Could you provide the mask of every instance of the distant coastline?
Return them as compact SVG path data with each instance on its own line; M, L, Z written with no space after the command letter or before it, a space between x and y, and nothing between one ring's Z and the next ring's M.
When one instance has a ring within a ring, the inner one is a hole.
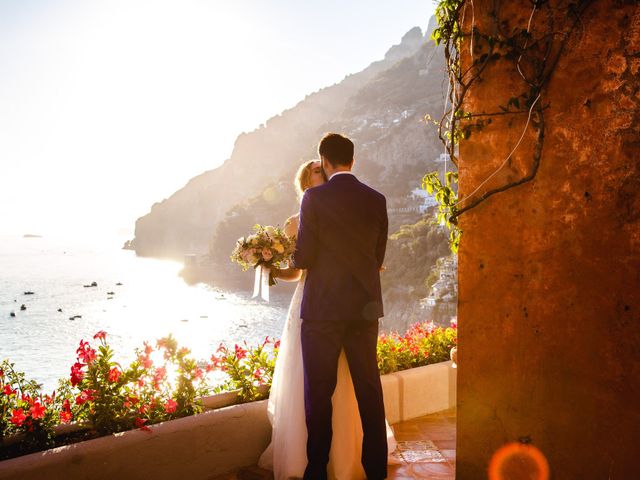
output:
M25 234L24 233L23 238L43 238L43 236L42 235L34 234Z

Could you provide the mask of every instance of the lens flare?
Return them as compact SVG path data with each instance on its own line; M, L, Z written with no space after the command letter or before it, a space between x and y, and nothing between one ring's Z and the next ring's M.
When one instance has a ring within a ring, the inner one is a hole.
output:
M495 452L490 462L489 469L489 480L549 480L549 465L544 455L539 449L532 445L515 442L513 442L503 446Z

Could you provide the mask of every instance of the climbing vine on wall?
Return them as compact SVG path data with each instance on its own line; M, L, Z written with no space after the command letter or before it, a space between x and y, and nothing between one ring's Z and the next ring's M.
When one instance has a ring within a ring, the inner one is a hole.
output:
M502 12L514 4L508 0L493 0L489 15L489 22L483 22L482 30L475 22L475 8L473 0L440 0L436 9L437 26L431 38L443 48L449 80L445 110L438 124L439 135L453 164L457 167L459 144L492 123L493 118L500 116L522 117L526 119L519 137L506 158L501 161L499 167L461 199L449 191L453 172L446 172L443 182L435 171L423 177L423 187L434 192L441 206L440 213L446 216L446 223L451 230L451 248L456 252L461 233L458 227L458 217L492 196L531 181L536 175L542 158L545 130L545 111L552 107L546 98L546 89L571 35L581 28L581 15L594 0L529 0L530 13L525 23ZM465 109L465 98L477 82L482 79L490 64L508 64L513 76L521 86L521 92L498 103L493 111L472 112ZM482 188L509 162L530 129L534 131L535 143L527 171L519 178L491 188Z

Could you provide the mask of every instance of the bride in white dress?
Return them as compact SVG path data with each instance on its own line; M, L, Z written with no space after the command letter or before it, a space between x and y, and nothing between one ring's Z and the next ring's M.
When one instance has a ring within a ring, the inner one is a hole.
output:
M274 471L274 480L287 480L291 478L302 478L307 464L306 446L307 440L304 399L300 312L306 272L293 269L274 271L277 278L290 281L299 281L290 305L282 336L268 403L268 415L273 428L271 443L261 456L259 466ZM357 480L367 478L361 463L362 442L363 436L358 406L344 350L339 357L336 388L332 398L333 409L332 426L333 433L328 468L329 479L340 480ZM325 178L318 159L303 163L296 176L296 188L300 197L305 189L325 183ZM286 220L284 230L289 237L295 237L298 229L298 214ZM387 422L388 452L393 452L397 446L392 431Z

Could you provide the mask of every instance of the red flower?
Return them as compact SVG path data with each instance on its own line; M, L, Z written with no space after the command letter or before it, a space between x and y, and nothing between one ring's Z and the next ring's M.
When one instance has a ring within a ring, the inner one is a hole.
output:
M222 353L220 352L226 353L227 351L227 349L225 345L221 343L216 351L216 353Z
M137 397L128 395L125 398L125 400L124 404L125 408L129 408L132 404L133 405L137 404L139 400Z
M148 405L144 404L143 404L138 408L139 413L144 414L148 411L149 407Z
M76 386L77 385L82 381L84 374L85 373L81 370L85 365L79 362L76 362L71 368L71 382L72 386Z
M164 405L164 409L166 413L172 413L176 411L178 403L172 399L169 399Z
M114 367L110 369L108 378L110 382L114 383L118 381L121 375L121 371L116 367Z
M16 393L16 390L11 388L11 386L10 384L6 384L4 387L3 392L5 395L9 396Z
M77 405L81 405L85 403L85 402L92 401L96 398L93 397L94 390L84 390L76 397L76 401L75 401Z
M197 367L195 370L194 375L194 379L201 379L203 376L203 372L201 368Z
M31 407L34 403L34 400L27 394L22 394L21 399L23 400L21 401L27 402Z
M235 347L235 354L238 359L239 360L240 360L246 357L247 351L243 349L243 348L236 344Z
M144 342L145 348L145 355L148 356L153 352L153 348L146 342Z
M64 411L60 412L60 422L63 423L69 423L72 419L72 415L70 411Z
M19 427L22 426L23 422L26 420L26 416L24 415L22 407L18 409L13 409L12 412L12 417L10 421L15 425Z
M280 340L277 340L274 344L274 349L278 349L280 346Z
M65 398L63 402L63 406L62 407L64 412L69 412L69 414L71 410L70 406L70 402L69 399Z
M266 336L266 337L262 345L263 347L270 343L271 341L269 337L270 336Z
M212 364L211 363L212 368L219 367L223 361L222 358L222 356L219 357L214 354L214 355L211 356L211 360Z
M154 375L154 387L155 389L159 389L159 383L166 378L166 368L164 367L158 367Z
M136 428L140 428L142 430L151 432L149 431L151 431L149 427L144 424L147 422L147 419L144 419L137 417L134 422Z
M76 352L79 359L83 361L87 364L91 363L96 357L96 353L95 350L91 348L88 342L81 340L80 345Z
M152 367L153 366L153 362L148 355L145 356L140 358L140 361L144 368L148 369Z
M35 419L43 418L45 413L46 408L39 403L40 402L35 402L33 406L30 408L30 412L32 417L35 421Z
M96 333L93 338L95 339L104 340L106 336L106 332L101 330Z

